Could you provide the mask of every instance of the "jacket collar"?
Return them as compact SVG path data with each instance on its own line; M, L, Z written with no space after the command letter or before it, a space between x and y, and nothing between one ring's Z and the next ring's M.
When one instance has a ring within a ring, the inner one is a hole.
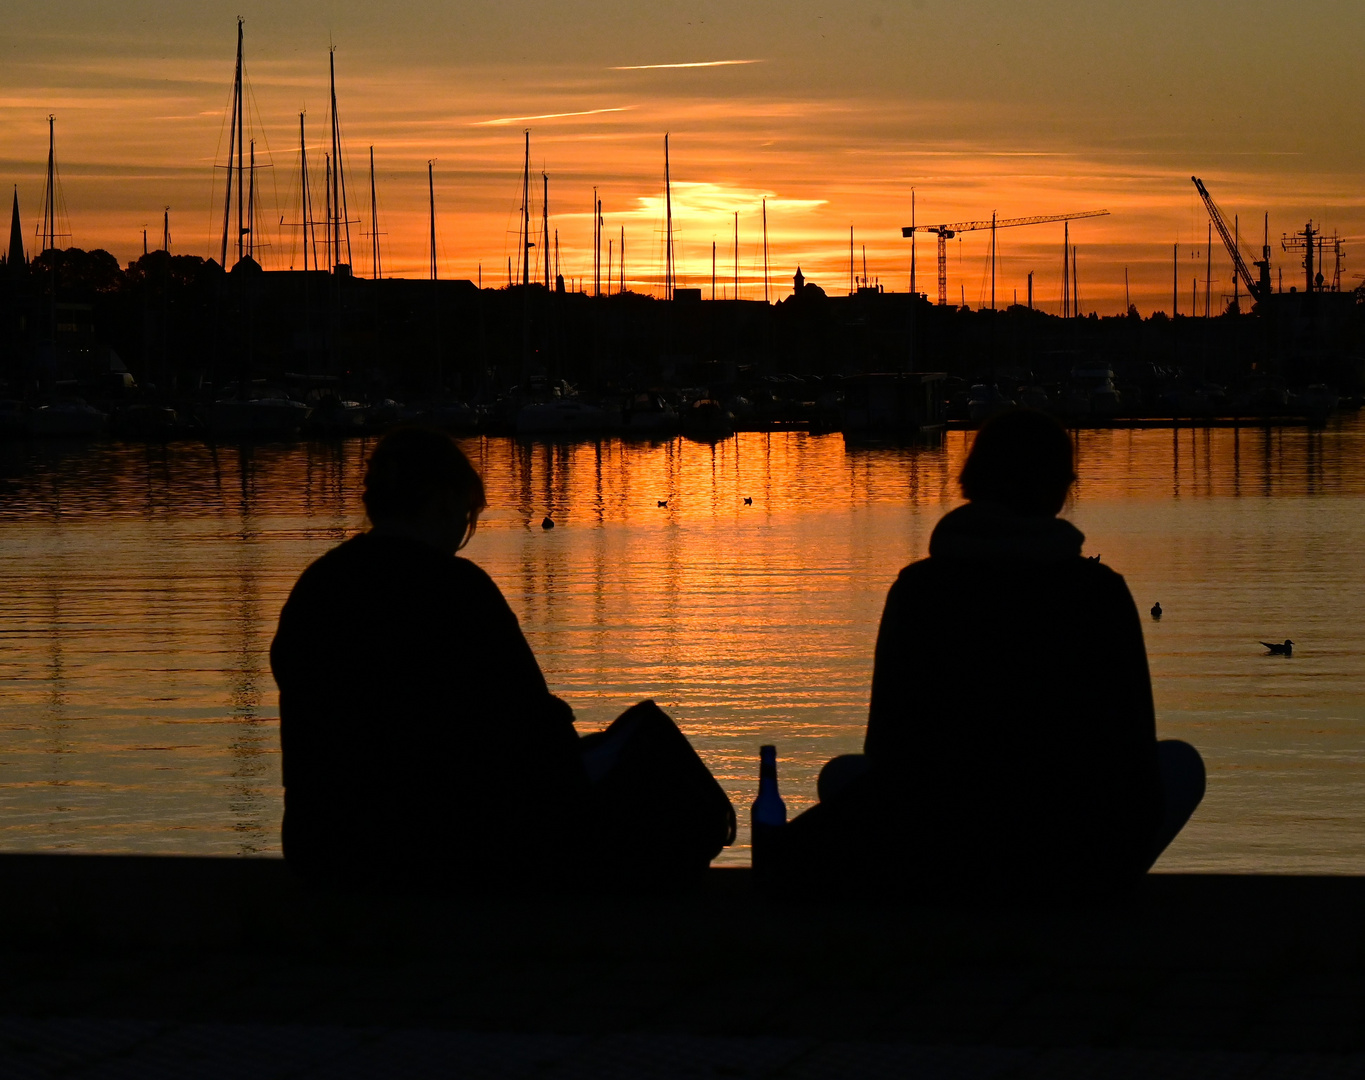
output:
M1059 518L1020 515L999 504L975 501L957 508L943 517L933 531L929 546L930 557L959 560L994 561L1055 562L1080 557L1084 536L1072 523Z

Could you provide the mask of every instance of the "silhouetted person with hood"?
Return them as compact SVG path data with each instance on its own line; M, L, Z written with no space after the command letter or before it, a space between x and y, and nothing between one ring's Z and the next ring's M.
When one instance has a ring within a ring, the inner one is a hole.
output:
M980 429L959 478L967 503L944 516L931 535L929 557L905 567L889 591L877 641L864 755L834 759L820 776L820 803L779 832L769 861L776 879L816 887L836 879L895 893L1000 899L1023 894L1105 892L1137 881L1173 839L1203 797L1204 771L1198 752L1184 742L1157 742L1150 680L1139 615L1122 576L1081 554L1083 535L1059 517L1075 478L1071 440L1055 419L1023 409L998 416Z
M582 857L583 807L588 787L569 706L552 695L514 614L494 582L475 564L455 554L471 537L485 501L481 478L452 440L442 433L408 428L386 436L368 462L363 499L372 526L319 558L302 574L282 611L270 658L280 694L285 810L282 845L289 864L309 876L364 885L390 885L404 880L439 885L465 877L487 879L527 876L553 880Z
M570 707L551 692L515 616L490 576L457 553L471 537L485 501L483 482L457 445L444 433L414 428L395 431L381 441L368 464L363 499L372 527L328 552L305 570L284 606L270 655L279 690L285 807L282 844L289 866L315 881L369 888L534 888L601 883L674 885L694 877L733 835L733 812L725 794L671 720L648 700L631 707L606 730L579 739Z

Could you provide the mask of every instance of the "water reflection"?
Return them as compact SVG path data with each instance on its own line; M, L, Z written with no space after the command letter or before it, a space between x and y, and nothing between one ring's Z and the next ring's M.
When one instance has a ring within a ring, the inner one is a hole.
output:
M1 843L10 848L268 853L278 850L279 778L275 696L266 654L279 608L299 570L362 523L359 493L369 443L354 442L261 446L0 444L0 691L5 705L0 767ZM556 690L572 701L584 729L603 725L634 700L650 695L675 714L739 804L752 797L758 743L777 742L790 806L808 804L820 761L860 745L875 632L886 588L901 565L924 554L934 522L952 505L969 435L951 432L937 448L847 447L841 437L781 432L710 442L530 444L501 438L465 442L486 480L490 507L469 551L503 587ZM1365 425L1354 417L1325 430L1262 428L1087 431L1078 434L1080 483L1068 512L1088 535L1087 549L1126 575L1143 610L1159 598L1168 616L1146 628L1163 731L1200 744L1213 770L1209 799L1164 864L1189 867L1365 870L1365 799L1361 799L1365 709L1357 675L1365 638L1356 549L1365 514ZM1292 664L1266 665L1255 640L1301 641Z

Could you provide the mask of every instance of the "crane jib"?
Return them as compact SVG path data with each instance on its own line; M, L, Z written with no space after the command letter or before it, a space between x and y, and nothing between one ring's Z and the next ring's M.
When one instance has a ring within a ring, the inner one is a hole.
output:
M995 230L1004 228L1109 216L1108 209L1073 213L963 222L932 225L902 227L902 236L908 238L919 232L934 234L938 239L938 252L939 304L946 304L946 241L959 233L970 231Z
M1192 176L1192 180L1205 206L1212 224L1218 233L1232 261L1235 273L1240 277L1253 299L1262 300L1270 291L1269 264L1269 247L1263 248L1263 260L1253 262L1260 272L1260 279L1253 278L1222 213L1213 200L1200 178Z
M1110 215L1108 209L1066 214L1034 216L1007 219L971 221L936 225L910 226L902 227L902 237L909 237L916 232L952 235L958 232L974 231L1085 219Z

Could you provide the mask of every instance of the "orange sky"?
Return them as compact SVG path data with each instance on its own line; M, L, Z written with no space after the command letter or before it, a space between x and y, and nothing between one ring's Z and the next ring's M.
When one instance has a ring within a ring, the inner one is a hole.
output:
M1364 164L1353 103L1362 99L1365 9L1354 3L1206 3L1194 14L1174 3L947 3L942 0L679 4L655 11L622 2L363 5L352 0L281 5L12 1L0 45L0 178L17 184L30 246L40 210L48 112L55 114L69 244L111 249L123 262L140 253L142 227L159 236L162 206L171 205L174 251L217 253L225 118L231 85L236 13L243 15L258 158L274 167L260 175L262 221L298 220L297 112L308 110L310 156L319 167L327 125L327 43L336 44L339 108L346 144L357 271L369 272L367 147L375 146L385 273L423 275L427 264L426 160L435 159L440 274L502 284L515 245L523 128L531 129L533 170L550 174L550 210L566 278L590 274L592 186L600 187L609 238L626 229L627 278L635 288L656 288L662 267L663 132L671 132L674 216L682 283L710 287L711 243L716 242L722 289L734 279L733 215L739 211L741 296L762 297L760 202L767 196L774 299L787 294L795 265L834 293L848 289L848 227L854 226L858 268L896 291L908 287L910 191L921 223L1109 209L1112 217L1073 224L1083 308L1119 311L1127 266L1133 299L1143 311L1171 308L1172 243L1180 242L1181 311L1189 311L1195 277L1203 288L1207 219L1188 178L1196 172L1255 239L1267 210L1274 239L1311 217L1349 237L1365 233L1360 181ZM1060 224L1000 232L997 301L1006 304L1034 270L1036 301L1056 310L1061 268ZM989 300L986 233L949 243L949 296L975 307ZM274 226L260 260L270 269L299 263L296 232ZM1214 298L1231 290L1228 260L1214 247ZM933 291L932 243L919 244L920 288ZM1275 251L1287 285L1298 280L1296 262ZM1351 244L1342 284L1360 282Z

